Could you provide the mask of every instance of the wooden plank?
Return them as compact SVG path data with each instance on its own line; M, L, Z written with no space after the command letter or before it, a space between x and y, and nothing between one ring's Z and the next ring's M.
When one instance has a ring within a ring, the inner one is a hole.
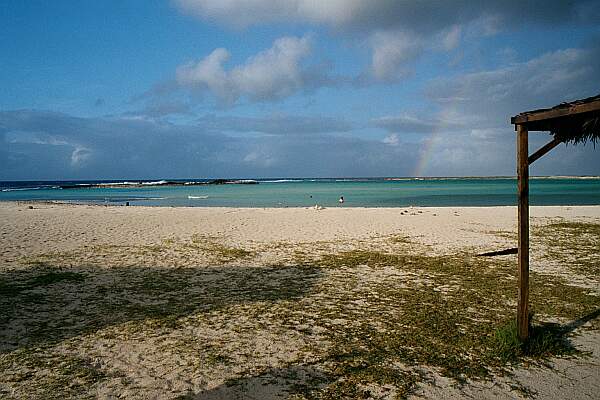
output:
M547 153L559 144L561 143L561 141L555 138L550 142L545 145L528 157L528 164L530 165L537 160Z
M518 295L517 324L519 337L523 342L528 338L529 334L528 330L529 326L528 315L529 279L529 201L528 197L529 193L528 182L529 178L528 163L528 131L526 127L522 125L518 125L517 136L517 164L518 186Z
M541 110L536 112L519 114L511 118L511 124L523 124L529 122L562 117L569 115L581 114L587 112L600 111L600 99L589 103L574 105L570 107L551 109Z

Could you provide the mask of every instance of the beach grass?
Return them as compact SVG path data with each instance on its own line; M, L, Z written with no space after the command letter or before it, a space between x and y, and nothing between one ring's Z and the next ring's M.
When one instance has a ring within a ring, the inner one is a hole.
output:
M89 388L109 377L104 370L91 364L89 359L79 357L75 355L56 352L51 348L41 347L39 348L22 348L10 353L1 355L1 364L3 375L3 384L26 384L27 388L24 396L17 395L13 397L9 392L0 392L8 398L17 398L62 399L66 397L75 398L95 398L93 394L89 392Z
M574 222L558 221L543 225L534 230L535 237L542 241L544 245L545 255L547 259L558 262L574 272L590 277L596 277L600 276L600 263L597 256L600 252L600 224L585 222ZM560 238L557 242L557 237Z
M135 390L136 377L117 367L108 367L113 350L98 353L98 342L109 348L129 343L165 355L163 368L179 369L187 381L213 375L213 393L241 393L258 385L277 388L282 397L314 399L368 398L373 397L405 398L437 373L459 384L506 374L512 366L543 363L550 358L582 356L569 340L574 328L598 329L599 298L592 289L575 285L564 277L531 271L532 338L525 344L517 340L514 319L516 292L516 258L482 259L469 254L435 255L401 235L383 239L392 246L383 251L367 243L357 244L355 249L333 252L321 243L314 252L285 245L273 247L289 254L286 263L257 264L260 249L248 249L223 243L219 237L193 236L191 240L172 239L145 246L102 246L24 258L22 268L4 269L0 275L0 322L9 328L0 332L0 394L9 397L28 393L31 398L93 397L100 386L109 384L123 390ZM540 228L535 234L548 261L562 263L584 275L593 275L598 265L597 241L600 225L561 222ZM578 252L575 261L571 250L575 245ZM527 396L527 388L516 388ZM105 358L104 364L93 361Z
M568 356L575 355L580 353L568 339L568 335L571 331L568 326L556 323L546 322L534 324L530 321L530 335L527 341L521 341L518 337L518 333L517 324L515 319L511 319L508 323L496 330L495 337L497 356L500 360L507 362L517 362L520 358L525 357L541 360L556 356Z

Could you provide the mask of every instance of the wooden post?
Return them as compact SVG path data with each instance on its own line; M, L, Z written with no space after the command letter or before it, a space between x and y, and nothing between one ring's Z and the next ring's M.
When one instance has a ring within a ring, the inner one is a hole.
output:
M523 341L527 339L529 334L528 330L529 326L528 307L529 283L529 205L528 196L529 192L528 185L529 181L528 144L528 129L520 123L517 127L517 165L518 187L518 266L519 270L518 277L518 299L517 322L518 332L519 338Z

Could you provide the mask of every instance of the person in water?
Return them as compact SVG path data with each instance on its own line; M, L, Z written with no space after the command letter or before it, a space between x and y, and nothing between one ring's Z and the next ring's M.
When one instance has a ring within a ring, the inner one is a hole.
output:
M344 198L342 195L338 201L341 205L342 204L344 203Z

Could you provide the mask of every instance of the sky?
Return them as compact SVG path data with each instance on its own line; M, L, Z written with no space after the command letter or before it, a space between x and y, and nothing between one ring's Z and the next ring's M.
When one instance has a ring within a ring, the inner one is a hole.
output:
M4 0L0 6L0 180L143 179L183 178L340 177L416 176L511 176L515 174L515 133L509 117L521 112L600 94L600 1L521 1L287 0L117 0L89 1ZM589 143L585 146L562 145L531 166L532 175L600 175L600 149ZM531 152L551 139L547 133L530 133Z

